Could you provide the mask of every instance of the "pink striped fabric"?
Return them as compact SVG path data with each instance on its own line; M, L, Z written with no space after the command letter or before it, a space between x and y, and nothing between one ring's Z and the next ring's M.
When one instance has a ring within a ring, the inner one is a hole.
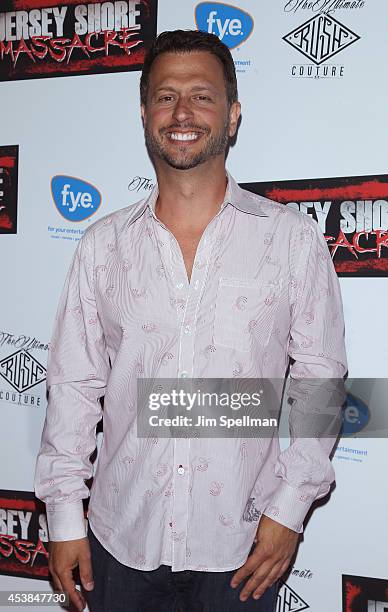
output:
M335 475L329 457L335 440L295 438L283 453L277 438L192 439L138 438L136 434L136 383L137 377L284 378L291 357L291 377L341 378L347 370L341 297L338 280L323 235L316 222L305 214L242 190L228 173L228 188L220 210L206 227L196 253L189 283L181 251L173 234L154 216L157 188L144 200L100 219L87 230L78 245L65 283L56 318L49 355L48 376L49 400L36 472L35 491L47 505L50 539L62 541L86 536L81 500L90 494L85 482L93 474L89 457L96 445L95 427L102 415L100 399L104 395L104 433L90 499L89 520L96 537L122 564L149 571L164 563L176 570L228 571L241 566L247 558L262 513L298 532L313 501L327 493Z

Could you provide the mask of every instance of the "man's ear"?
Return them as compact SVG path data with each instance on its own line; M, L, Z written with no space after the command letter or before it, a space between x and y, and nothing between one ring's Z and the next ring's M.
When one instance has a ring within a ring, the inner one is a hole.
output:
M238 123L241 113L241 106L240 102L237 101L233 103L232 104L229 111L229 136L232 137L235 135L237 129Z

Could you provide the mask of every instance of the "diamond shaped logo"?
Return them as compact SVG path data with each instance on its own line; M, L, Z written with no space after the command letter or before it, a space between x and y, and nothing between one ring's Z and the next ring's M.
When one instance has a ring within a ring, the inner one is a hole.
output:
M276 612L300 612L309 609L310 607L298 594L285 583L284 582L278 593L277 600Z
M46 377L46 370L28 351L20 350L5 358L0 361L0 375L16 390L21 393L44 381Z
M315 16L283 37L285 41L317 65L321 64L361 38L333 17L325 14L320 14Z

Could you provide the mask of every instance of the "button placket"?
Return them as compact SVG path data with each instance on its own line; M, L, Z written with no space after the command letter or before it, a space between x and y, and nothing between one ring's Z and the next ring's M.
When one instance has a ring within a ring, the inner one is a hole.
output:
M155 239L156 239L163 266L169 286L170 304L174 308L176 318L178 325L182 324L188 291L187 274L183 273L179 265L179 258L176 251L176 242L175 238L168 228L165 227L160 221L154 220Z
M189 503L189 476L190 446L191 442L189 438L174 439L174 503L173 510L174 532L172 536L172 571L182 570L186 564L186 553ZM194 288L196 283L202 285L206 267L198 269L193 266L193 273L187 289L187 299L186 306L180 327L179 344L178 375L182 378L193 377L193 363L195 332L195 314L197 310L200 297L200 292ZM201 248L201 259L205 253ZM183 257L180 265L184 266Z
M187 293L186 307L181 322L179 341L178 372L179 377L194 377L194 349L199 306L201 301L205 281L207 277L208 271L213 250L220 227L219 217L215 217L205 230L202 236L198 246L194 261L191 280L188 286ZM183 258L181 258L181 266L184 268Z
M190 438L179 438L174 440L174 500L173 512L174 530L172 534L172 571L179 571L185 568L186 562L186 552L188 521L189 486ZM197 304L199 298L198 291L194 291L192 283L188 285L186 307L180 324L179 341L178 376L182 378L193 377L193 362L195 331L195 323L192 317L196 310ZM204 274L201 269L200 274Z
M189 474L190 439L178 438L174 440L174 459L173 482L174 497L173 500L173 512L172 514L174 529L171 533L172 553L172 571L179 571L184 569L186 561L186 549L188 524Z
M170 257L168 264L172 282L172 289L176 300L186 298L186 302L181 319L178 316L179 334L178 377L184 378L193 377L194 373L194 350L197 313L214 243L214 234L219 224L216 222L210 232L205 231L200 241L194 261L193 269L190 283L189 284L182 254L179 250L179 245L172 233L169 241ZM174 492L172 517L174 528L171 533L172 557L172 571L179 571L185 568L186 562L186 554L189 502L189 492L190 438L174 438L174 451L173 488ZM211 240L205 240L207 232L213 235ZM162 254L168 256L165 250Z

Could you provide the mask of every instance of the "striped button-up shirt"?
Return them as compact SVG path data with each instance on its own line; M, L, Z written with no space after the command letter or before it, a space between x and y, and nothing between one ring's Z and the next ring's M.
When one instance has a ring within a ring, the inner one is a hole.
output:
M195 256L190 283L178 241L154 213L158 192L156 186L148 198L104 217L89 227L79 242L62 293L50 346L47 379L49 400L36 472L35 492L46 503L50 538L54 541L77 539L86 536L82 499L90 496L86 482L94 474L90 458L96 446L96 425L103 415L103 437L91 490L88 519L97 538L117 560L135 569L152 570L165 563L174 570L228 571L244 564L263 513L296 532L302 532L304 519L313 501L327 494L335 475L329 458L335 439L295 437L282 452L278 436L267 438L139 438L136 431L137 378L284 378L290 362L290 377L342 378L347 370L344 342L344 324L339 284L325 240L317 223L305 214L241 189L229 174L224 202L203 232Z

